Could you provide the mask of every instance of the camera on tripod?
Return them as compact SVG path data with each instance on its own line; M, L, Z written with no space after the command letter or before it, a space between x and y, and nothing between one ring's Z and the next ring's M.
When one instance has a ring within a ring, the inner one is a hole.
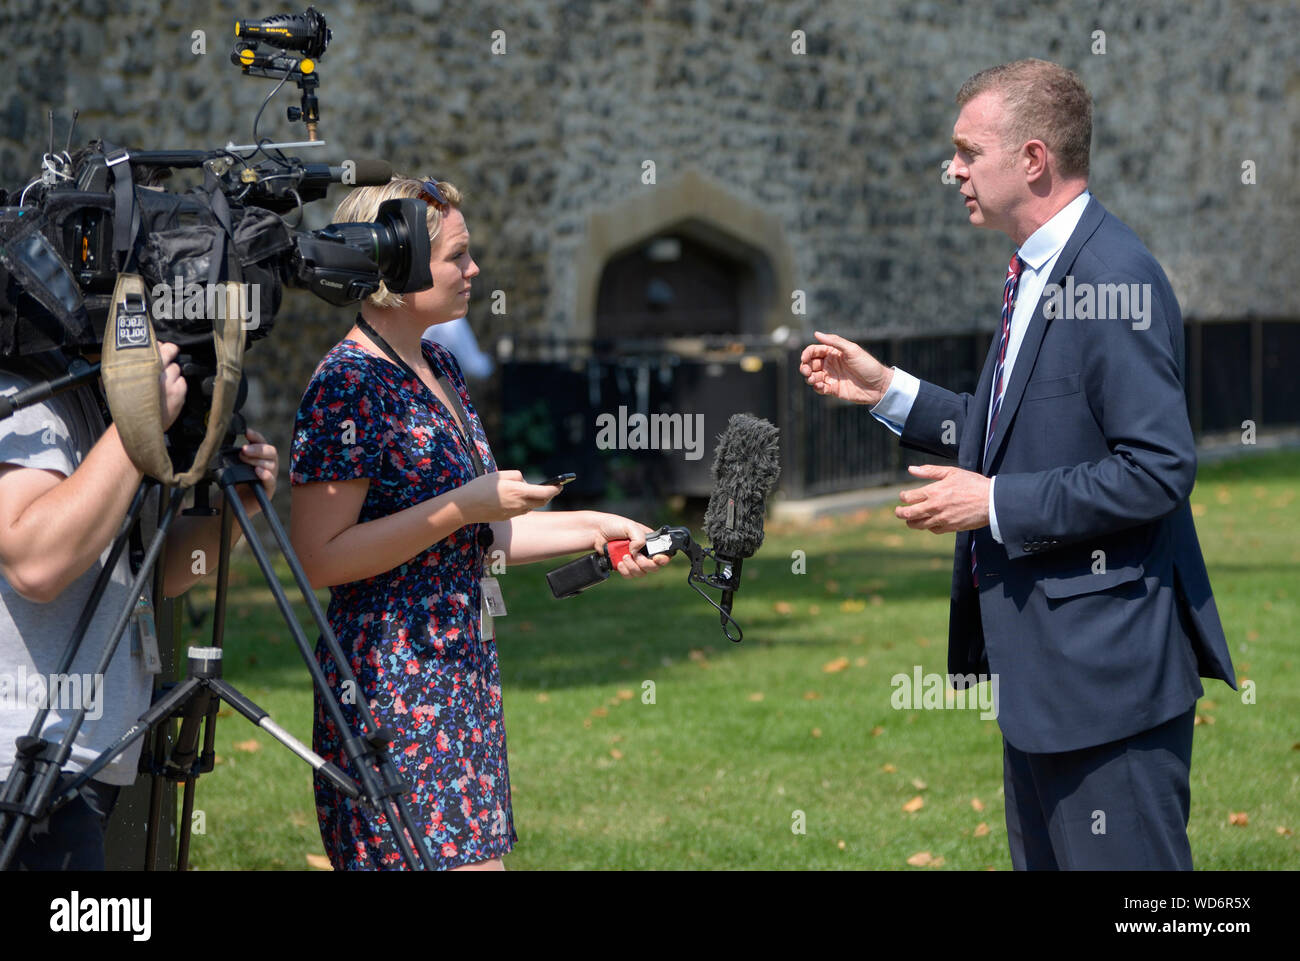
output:
M55 152L52 127L40 174L15 195L0 190L0 364L48 373L50 356L66 362L66 372L0 400L0 417L101 376L110 414L131 462L145 474L58 664L60 674L71 665L144 508L147 489L160 484L169 490L147 551L140 544L124 609L118 615L95 665L102 676L141 604L148 609L149 579L160 588L162 549L188 489L195 491L193 513L210 513L206 489L215 483L222 492L221 542L211 647L190 647L187 679L163 692L143 716L65 786L55 787L85 715L85 707L67 717L58 744L42 736L50 707L38 708L28 734L17 739L15 760L0 800L0 870L11 862L28 826L69 802L82 784L162 724L182 719L170 761L142 753L142 769L155 778L145 862L151 866L157 843L161 779L182 780L187 815L198 775L210 770L217 705L222 700L283 743L346 794L382 810L399 831L399 846L408 865L433 866L431 854L408 840L424 836L412 819L399 775L385 748L393 734L379 727L366 704L357 705L361 727L344 747L357 781L310 750L219 676L232 529L237 521L318 689L329 687L238 494L250 491L290 569L324 643L347 682L348 663L253 469L239 462L234 424L244 393L242 363L245 344L269 335L285 283L304 288L334 306L358 302L384 285L400 294L432 285L426 203L418 199L395 199L381 204L376 222L338 223L306 233L281 216L325 195L330 183L384 184L393 172L382 162L309 163L283 153L285 148L319 146L318 60L332 36L322 16L310 6L305 13L237 21L234 61L248 75L280 80L261 107L291 78L303 92L289 119L307 123L308 142L272 144L253 129L253 144L202 150L135 150L98 139L70 154L76 113L63 151ZM159 340L176 343L187 388L186 408L164 436L159 391ZM200 169L204 183L180 193L163 188L174 169ZM188 817L181 818L179 864L183 870L188 852ZM325 704L339 730L349 727L338 702Z

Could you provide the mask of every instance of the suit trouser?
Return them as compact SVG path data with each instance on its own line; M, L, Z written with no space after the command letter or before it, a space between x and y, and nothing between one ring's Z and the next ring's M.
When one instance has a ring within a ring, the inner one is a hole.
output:
M1189 777L1195 705L1189 711L1149 730L1113 742L1069 752L1036 755L1020 751L1003 739L1006 818L1012 863L1016 870L1073 870L1106 869L1143 870L1192 870L1192 858L1186 831L1190 808Z

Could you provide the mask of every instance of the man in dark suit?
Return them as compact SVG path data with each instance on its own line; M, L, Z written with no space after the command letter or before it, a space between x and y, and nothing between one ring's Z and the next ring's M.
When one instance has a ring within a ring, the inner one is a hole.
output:
M902 493L897 515L913 528L957 533L951 599L948 669L957 688L994 673L999 683L1007 825L1013 865L1018 869L1191 869L1187 830L1192 729L1202 675L1237 685L1188 504L1198 463L1185 403L1183 330L1179 306L1162 269L1138 238L1087 191L1092 100L1074 73L1045 61L1025 60L981 71L961 87L951 167L973 224L1005 232L1017 247L1004 279L1001 322L975 394L957 394L882 365L858 345L826 333L802 353L801 372L818 392L865 404L911 448L957 459L958 467L926 465L911 470L934 483Z

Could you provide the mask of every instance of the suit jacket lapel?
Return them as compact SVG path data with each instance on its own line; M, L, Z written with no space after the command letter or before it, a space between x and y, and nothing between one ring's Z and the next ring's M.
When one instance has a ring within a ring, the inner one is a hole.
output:
M987 471L996 458L1006 438L1036 361L1049 321L1044 312L1046 298L1041 296L1015 359L1009 382L1005 385L996 428L983 467ZM1044 293L1052 285L1059 284L1072 267L1080 250L1100 224L1106 212L1094 196L1089 201L1076 228L1058 257L1044 287ZM986 406L989 395L985 394Z
M981 457L987 432L988 413L998 348L998 337L996 333L987 355L985 366L976 387L968 417L964 442L959 450L958 464L961 468L977 472L982 471Z

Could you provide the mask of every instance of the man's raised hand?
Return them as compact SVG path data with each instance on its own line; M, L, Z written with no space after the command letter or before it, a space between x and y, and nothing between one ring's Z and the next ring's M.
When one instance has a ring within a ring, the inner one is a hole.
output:
M837 335L814 332L820 343L810 345L803 350L800 361L800 372L817 393L861 404L876 405L892 383L893 370L883 365L862 347Z

